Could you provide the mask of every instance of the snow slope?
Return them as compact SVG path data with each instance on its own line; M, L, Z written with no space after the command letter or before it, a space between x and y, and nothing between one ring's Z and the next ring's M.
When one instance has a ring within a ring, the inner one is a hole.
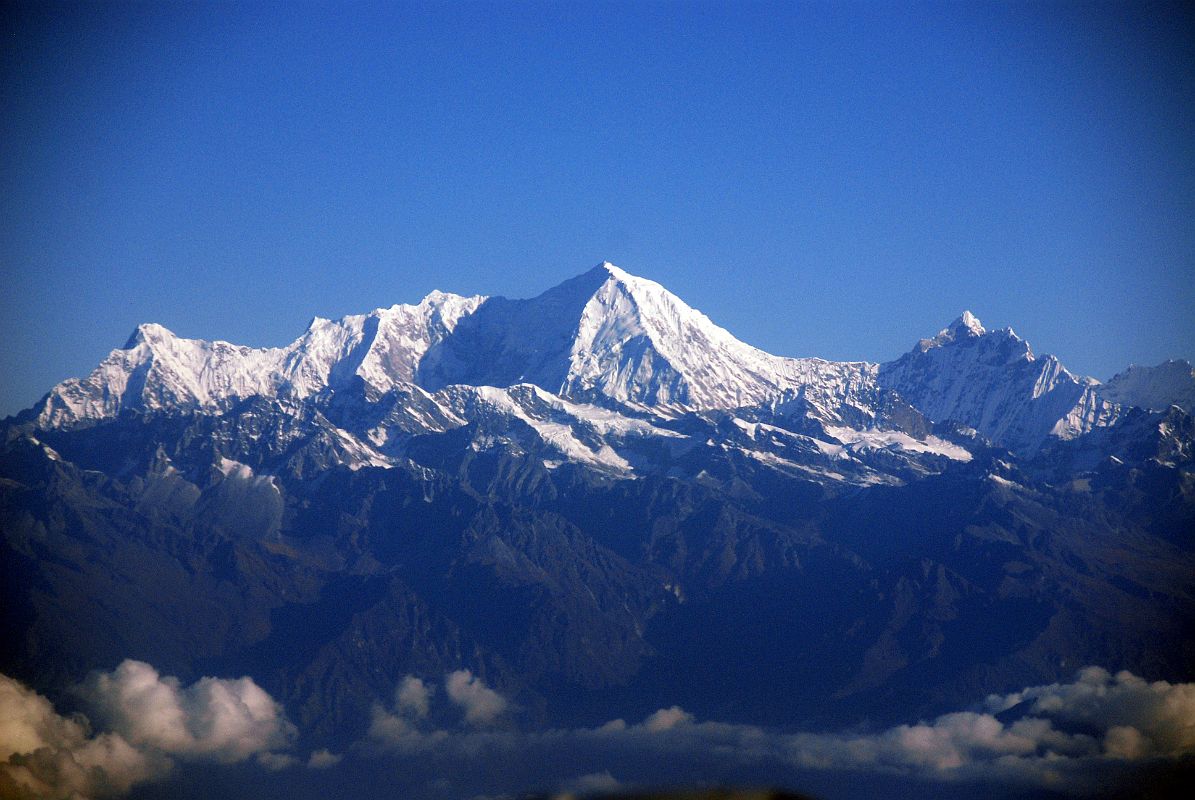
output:
M1153 367L1133 365L1098 388L1100 396L1112 402L1138 407L1154 411L1164 411L1174 404L1190 414L1195 408L1195 371L1190 362L1183 360L1170 360Z
M223 342L181 338L157 323L140 325L123 348L114 351L86 378L67 380L53 388L44 402L37 422L44 427L65 426L114 417L122 410L217 409L243 398L260 396L302 399L336 388L358 377L381 393L411 378L422 355L437 342L450 334L462 317L473 312L486 299L433 292L417 305L398 305L333 321L316 318L296 341L284 348L251 348Z

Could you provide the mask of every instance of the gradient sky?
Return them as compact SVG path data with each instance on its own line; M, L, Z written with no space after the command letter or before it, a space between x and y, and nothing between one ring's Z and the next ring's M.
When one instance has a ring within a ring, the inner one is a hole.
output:
M420 298L432 289L529 297L606 259L664 284L740 338L777 354L877 360L891 359L970 308L991 328L1008 325L1076 371L1105 379L1125 365L1195 355L1195 21L1183 5L1104 4L668 3L287 4L264 3L4 5L0 49L0 415L26 407L62 378L85 374L141 321L158 321L181 335L263 346L288 343L316 316L333 317Z

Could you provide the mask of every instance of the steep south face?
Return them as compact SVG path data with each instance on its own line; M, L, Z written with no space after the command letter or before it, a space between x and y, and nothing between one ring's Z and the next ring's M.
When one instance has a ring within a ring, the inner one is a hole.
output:
M610 275L586 305L571 352L566 392L584 394L595 391L623 402L649 406L677 406L696 409L732 409L766 404L806 391L830 408L852 400L874 384L875 365L864 362L827 362L820 359L781 358L745 344L655 282L632 276L611 265L603 265Z

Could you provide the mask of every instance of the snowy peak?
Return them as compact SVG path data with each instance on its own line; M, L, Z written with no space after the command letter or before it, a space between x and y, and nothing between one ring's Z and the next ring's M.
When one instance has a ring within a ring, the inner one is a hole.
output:
M211 406L228 397L245 397L273 392L271 369L280 351L271 349L255 350L220 341L210 342L179 337L159 324L142 324L136 329L124 347L111 352L87 378L67 380L52 389L39 414L39 424L50 427L113 417L125 409L191 409Z
M586 397L598 394L631 405L707 410L732 408L778 402L810 389L810 403L834 420L837 407L849 401L849 396L870 386L875 366L861 362L837 364L816 359L796 359L777 357L744 343L656 282L630 274L607 262L593 270L608 276L584 307L570 354L569 372L562 389L568 395Z
M1195 377L1187 362L1171 362L1152 368L1133 368L1105 384L1072 375L1052 356L1036 358L1028 344L1008 328L989 332L969 310L897 360L884 365L777 357L740 341L658 283L605 262L530 299L456 295L435 290L414 305L399 304L335 320L315 318L300 337L284 348L253 348L179 337L159 324L139 325L124 347L113 351L88 377L59 383L38 411L42 427L71 426L112 418L125 411L222 411L251 396L279 400L288 405L355 397L368 404L401 404L418 395L429 409L396 409L393 424L408 434L427 420L453 419L453 410L435 410L431 395L451 387L512 387L531 384L563 401L671 420L688 413L753 409L826 426L861 430L879 425L893 396L930 421L972 428L989 441L1021 453L1034 453L1050 438L1070 439L1118 421L1125 405L1164 409L1174 402L1188 410L1195 406ZM390 442L392 432L380 416L370 441Z
M297 340L284 348L250 348L225 342L180 338L164 327L153 323L138 325L123 348L113 351L87 378L67 380L53 389L40 413L39 423L46 426L68 425L114 417L123 410L218 409L240 399L256 396L293 398L299 400L342 387L359 377L377 392L386 392L399 383L411 381L419 362L428 349L451 333L461 318L473 312L486 299L434 292L417 305L398 305L331 321L316 316Z
M941 343L959 340L965 338L983 337L987 332L978 318L967 309L936 336L934 341Z
M1116 421L1120 410L1094 393L1095 382L1072 375L1054 356L1035 357L1028 343L1009 328L988 332L970 312L966 312L932 339L922 340L912 351L880 368L879 384L894 391L935 422L951 422L971 427L994 443L1024 454L1035 452L1050 437L1069 439Z
M417 305L395 305L362 315L348 316L336 321L316 319L303 336L289 347L283 377L303 396L314 394L326 387L337 388L358 377L380 392L385 392L398 383L412 382L420 361L429 349L453 332L461 319L473 313L487 298L480 296L466 297L434 290Z
M1010 328L988 331L971 311L965 311L932 338L920 340L911 353L925 353L934 349L955 347L974 348L974 355L995 363L1002 364L1036 360L1028 342L1021 338Z
M122 349L131 350L141 345L150 345L177 338L175 334L160 324L154 323L142 323L137 326L131 334Z
M1154 411L1163 411L1175 404L1190 414L1195 408L1195 369L1187 360L1170 360L1155 366L1145 366L1133 365L1098 388L1099 394L1110 401Z
M731 408L773 400L830 374L834 393L843 385L842 374L868 370L869 365L830 365L825 361L784 359L765 353L738 340L656 282L635 276L605 261L586 272L528 300L489 299L459 323L453 334L428 350L415 375L415 381L432 392L452 384L507 386L528 382L561 396L590 401L607 401L654 408L698 409Z
M917 348L923 352L936 347L940 347L956 342L983 337L987 332L979 320L969 311L964 311L961 315L937 333L936 337L919 340Z
M741 403L713 384L714 379L728 379L734 389L735 376L723 373L724 361L746 366L748 362L774 358L739 341L657 283L631 275L607 262L596 269L607 276L585 305L578 321L575 340L570 351L570 366L565 388L571 392L597 392L620 401L649 405L733 406Z

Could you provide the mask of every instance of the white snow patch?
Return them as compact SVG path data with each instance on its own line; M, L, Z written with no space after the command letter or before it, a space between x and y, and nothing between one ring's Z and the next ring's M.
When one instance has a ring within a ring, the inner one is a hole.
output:
M1018 489L1022 488L1020 484L998 475L989 472L987 479L996 484L1011 489Z
M952 460L963 462L971 461L972 456L965 448L934 436L927 436L923 441L899 431L868 430L864 431L841 427L826 427L826 432L853 450L895 449L943 456Z

